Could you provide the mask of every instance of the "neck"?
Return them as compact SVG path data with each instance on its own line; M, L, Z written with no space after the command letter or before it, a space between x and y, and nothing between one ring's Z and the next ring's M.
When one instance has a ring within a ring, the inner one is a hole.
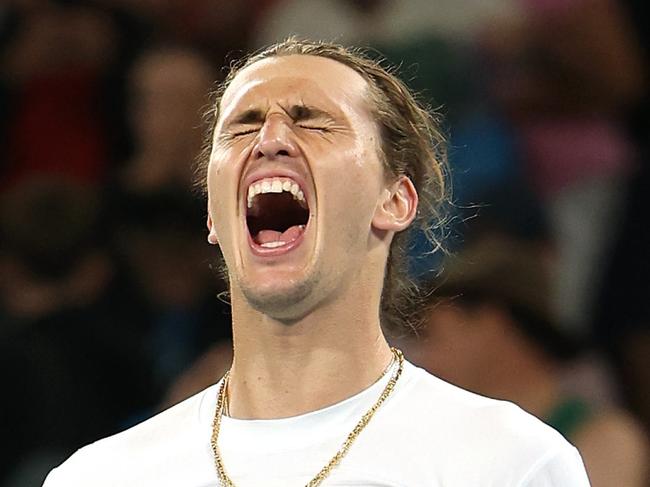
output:
M289 325L251 309L240 296L233 294L233 328L234 358L229 381L229 412L232 417L246 419L270 419L294 416L321 409L350 397L373 384L380 376L392 359L392 354L381 330L378 313L379 298L373 299L358 295L362 290L353 294L321 307ZM368 307L360 307L358 303L368 303Z

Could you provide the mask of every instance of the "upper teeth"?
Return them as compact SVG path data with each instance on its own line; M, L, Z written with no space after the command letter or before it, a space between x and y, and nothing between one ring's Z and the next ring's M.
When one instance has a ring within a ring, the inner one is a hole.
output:
M259 180L249 186L247 198L247 204L248 208L251 208L255 196L259 194L274 193L290 192L296 200L302 203L305 203L304 193L296 182L288 178L267 178L265 179Z

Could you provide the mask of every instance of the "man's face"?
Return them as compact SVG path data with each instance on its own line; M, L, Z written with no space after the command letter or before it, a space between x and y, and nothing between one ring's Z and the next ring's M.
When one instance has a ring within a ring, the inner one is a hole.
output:
M208 173L209 214L227 265L234 294L239 290L253 307L279 319L296 319L350 285L363 265L376 258L377 243L373 220L387 187L378 151L378 133L370 115L366 81L349 67L329 59L312 56L294 55L267 59L248 67L238 74L224 94L215 131Z

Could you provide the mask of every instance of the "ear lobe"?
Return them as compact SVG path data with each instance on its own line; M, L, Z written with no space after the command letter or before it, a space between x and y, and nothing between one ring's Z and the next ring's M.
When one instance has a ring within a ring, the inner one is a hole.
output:
M418 197L417 192L411 180L405 176L401 176L391 187L384 190L383 200L378 203L372 222L373 226L378 229L386 231L400 232L408 227L416 216L418 201Z
M208 213L206 224L209 231L209 235L208 235L207 239L210 244L214 245L218 244L218 240L216 232L210 215Z

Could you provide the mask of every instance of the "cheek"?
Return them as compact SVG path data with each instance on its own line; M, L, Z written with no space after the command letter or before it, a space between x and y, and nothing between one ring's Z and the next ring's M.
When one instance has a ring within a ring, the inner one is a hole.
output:
M251 151L250 147L240 144L239 146L225 147L215 142L211 153L207 173L207 183L209 195L214 198L223 200L226 196L228 192L237 191L238 176L241 172L241 168Z
M332 182L336 184L330 188L326 212L326 217L329 221L326 227L334 230L337 239L348 248L356 247L365 248L368 236L371 232L373 219L376 207L376 189L368 180L364 178L364 174L355 174L356 171L351 171L343 176L332 176Z
M214 143L210 157L208 169L208 178L210 183L210 178L219 177L229 164L228 161L232 161L234 155L232 150L221 147Z
M208 167L207 176L207 187L210 205L209 210L217 232L221 236L226 232L230 225L229 219L232 219L233 211L236 210L237 196L237 188L236 165L227 163L226 154L219 154L215 151L212 156Z
M347 223L356 226L360 224L370 224L377 204L377 200L382 188L383 176L383 170L376 158L364 151L359 152L355 149L349 149L337 164L330 167L325 178L329 195L329 201L334 205L336 217L340 220L341 224Z

